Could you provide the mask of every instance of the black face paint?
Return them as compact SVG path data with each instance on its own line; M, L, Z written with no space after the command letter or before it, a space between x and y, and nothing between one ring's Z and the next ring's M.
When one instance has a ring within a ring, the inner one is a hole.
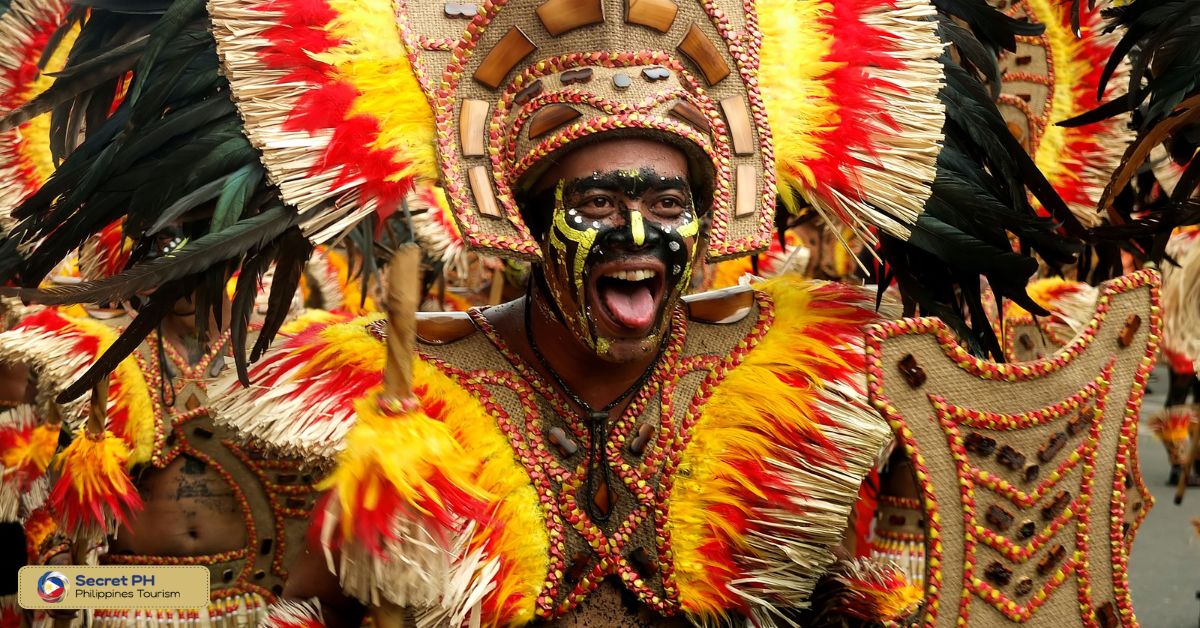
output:
M571 199L590 190L596 189L607 190L617 193L628 199L640 198L648 192L658 192L672 190L683 193L690 203L691 190L685 178L676 176L670 177L661 176L652 168L643 168L636 170L619 170L602 173L596 172L592 176L572 180L564 184L562 198Z
M669 320L669 314L690 282L700 223L691 207L688 184L683 177L660 177L651 168L635 171L614 171L559 183L555 195L555 207L547 233L546 262L540 275L558 316L577 338L601 356L607 355L616 338L606 337L596 324L596 313L590 309L605 302L602 292L632 288L638 280L613 276L594 277L592 271L600 265L628 260L659 260L663 268L663 276L640 280L656 287L658 301L648 333L639 341L649 349L655 347ZM610 320L621 318L606 308ZM647 287L642 287L643 314Z

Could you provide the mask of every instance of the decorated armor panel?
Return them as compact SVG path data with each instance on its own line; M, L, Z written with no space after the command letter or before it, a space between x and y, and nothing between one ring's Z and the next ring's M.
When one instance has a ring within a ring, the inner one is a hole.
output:
M1141 483L1136 456L1137 419L1147 378L1155 359L1159 333L1158 274L1145 270L1103 285L1094 316L1082 333L1057 352L1040 360L1006 365L983 362L968 355L942 324L932 319L908 319L876 326L867 337L871 402L885 414L913 463L927 525L926 626L949 626L962 622L981 627L1031 621L1084 626L1136 626L1126 577L1130 542L1152 502Z

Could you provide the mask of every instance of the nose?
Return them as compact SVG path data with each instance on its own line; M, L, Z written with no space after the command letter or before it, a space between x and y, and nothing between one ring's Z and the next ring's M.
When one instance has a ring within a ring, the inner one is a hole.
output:
M652 223L645 220L639 211L632 211L622 227L605 231L597 243L601 247L633 253L656 248L662 239L661 231Z

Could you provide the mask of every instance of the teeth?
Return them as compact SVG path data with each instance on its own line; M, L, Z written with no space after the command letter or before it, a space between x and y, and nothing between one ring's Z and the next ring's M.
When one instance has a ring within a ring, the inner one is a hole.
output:
M642 270L624 270L608 272L604 276L610 278L633 282L646 280L654 277L658 274L653 270L646 269Z

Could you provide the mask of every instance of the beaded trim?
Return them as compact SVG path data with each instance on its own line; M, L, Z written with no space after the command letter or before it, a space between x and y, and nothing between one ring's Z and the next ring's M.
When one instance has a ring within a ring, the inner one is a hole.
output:
M207 607L203 609L98 609L90 612L92 625L99 627L136 625L140 627L161 625L175 627L181 624L192 626L260 626L267 616L268 601L256 592L224 589L213 595Z
M656 492L650 481L669 459L677 459L682 447L672 447L668 437L675 432L669 402L675 381L690 371L681 357L688 320L681 305L672 315L672 335L653 374L636 394L614 424L607 444L610 461L622 461L612 469L639 502L610 535L589 519L574 497L586 477L586 459L573 469L565 469L549 451L533 395L541 396L560 417L578 414L556 388L551 386L502 340L479 310L469 312L476 325L515 372L464 372L436 358L424 357L478 398L495 417L513 447L518 459L534 481L549 529L550 563L547 580L537 598L537 615L544 618L560 617L571 611L609 575L617 575L643 603L666 616L679 612L675 591L665 585L666 600L649 587L623 553L635 530L653 513L656 534L661 539L665 513L662 506L667 494L661 488ZM647 403L661 393L663 404L658 438L648 446L641 463L637 468L625 462L621 453ZM563 554L565 526L572 526L586 541L598 559L596 566L562 596L568 558ZM497 406L482 384L502 385L517 392L524 414L524 438L510 416ZM586 443L587 434L581 425L569 424L576 438ZM659 562L669 565L669 554L660 547ZM550 478L562 484L560 492L554 492Z

